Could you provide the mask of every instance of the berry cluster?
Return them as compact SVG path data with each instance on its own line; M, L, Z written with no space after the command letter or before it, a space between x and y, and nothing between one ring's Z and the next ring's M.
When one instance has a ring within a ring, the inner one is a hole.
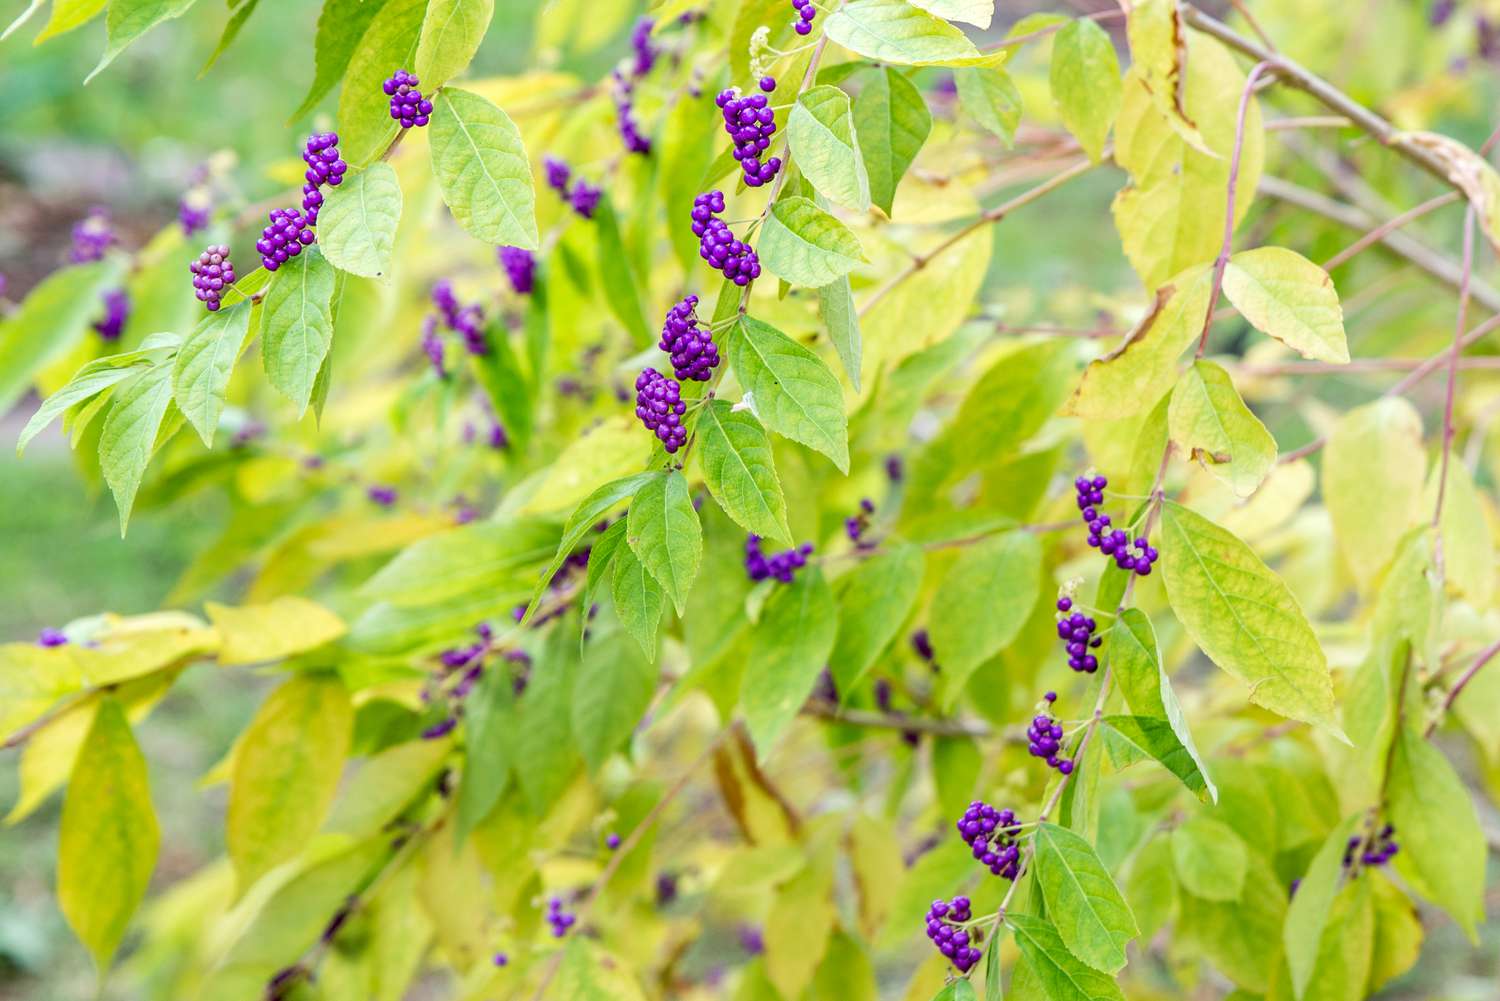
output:
M554 157L544 157L544 168L548 185L558 192L570 205L577 215L590 220L602 196L602 189L581 179L572 184L571 168L564 162Z
M1074 761L1059 756L1064 735L1062 726L1052 717L1047 709L1042 709L1032 720L1026 734L1029 742L1028 749L1032 756L1044 758L1049 766L1056 769L1063 775L1069 775L1074 769ZM1048 691L1044 698L1049 705L1056 701L1056 693Z
M1099 513L1096 509L1103 501L1103 492L1108 480L1102 475L1091 478L1081 477L1075 480L1076 503L1089 530L1088 545L1114 557L1118 567L1128 572L1132 571L1141 576L1149 575L1159 556L1158 551L1142 536L1132 542L1127 532L1119 529L1110 530L1111 520L1109 516ZM1132 544L1137 552L1129 552Z
M722 192L715 190L697 196L692 213L694 234L700 238L700 256L737 285L745 286L758 277L761 270L757 255L749 245L735 238L728 224L717 218L716 213L724 212L725 204Z
M302 206L306 216L306 224L310 226L316 225L319 210L324 200L321 190L321 185L337 186L341 184L348 165L341 157L337 148L338 136L335 132L313 133L307 140L302 157L308 168L305 174Z
M390 106L390 117L400 123L403 128L421 127L427 125L433 109L431 101L425 99L418 88L419 78L400 68L392 77L383 83L383 91L391 97Z
M679 380L707 381L720 359L710 328L699 323L695 310L698 300L697 295L689 295L673 306L666 315L659 345L660 350L669 353L675 377Z
M793 23L794 30L800 35L806 36L812 31L812 23L816 16L816 8L814 0L792 0L792 6L799 16Z
M962 838L972 849L973 857L989 868L994 875L1013 880L1017 878L1020 860L1020 849L1014 838L1020 833L1015 814L1009 809L999 810L981 801L972 802L956 826Z
M752 534L747 537L746 545L745 566L749 579L756 582L768 579L774 579L788 584L793 582L795 571L806 565L807 559L814 549L812 543L805 543L798 547L781 552L768 557L762 552L760 536Z
M536 262L532 252L513 246L500 246L497 251L498 260L505 271L510 284L517 294L530 294L534 287Z
M102 293L101 298L104 304L104 315L91 325L104 341L111 342L116 341L121 337L131 309L131 300L125 289L111 289Z
M398 496L395 488L381 485L371 485L366 492L369 500L382 507L390 507L394 505Z
M261 254L264 267L269 271L275 271L290 258L299 255L304 247L314 243L315 235L300 210L289 208L272 210L269 214L269 225L264 229L261 237L256 244L256 249Z
M92 207L84 218L74 225L71 232L72 242L69 259L72 263L79 264L101 260L108 249L118 241L110 221L108 211L101 206Z
M760 79L759 86L764 93L741 97L737 88L726 89L716 96L716 105L722 110L725 129L734 142L733 156L740 164L745 185L757 188L773 179L781 167L781 160L774 156L762 162L759 157L769 146L776 129L773 110L768 106L767 94L775 90L776 82L771 76Z
M681 384L649 367L636 378L636 415L647 429L654 432L668 453L674 453L686 443L687 433L680 420L687 406L680 398Z
M1393 856L1399 852L1399 846L1394 839L1394 827L1387 822L1379 831L1371 841L1368 847L1361 850L1364 840L1362 836L1357 835L1349 837L1343 859L1343 867L1347 870L1356 868L1356 864L1363 866L1381 866L1387 864Z
M950 903L939 899L934 901L926 915L926 932L928 937L961 973L965 973L977 963L981 956L981 951L970 944L970 933L962 926L972 919L970 900L966 897L957 896Z
M576 921L576 915L566 912L563 908L563 903L560 897L554 896L549 899L546 917L551 926L552 934L555 938L561 938L565 936L570 928Z
M868 498L863 498L860 503L860 513L845 519L845 528L848 538L860 549L867 549L871 548L876 544L864 538L864 533L868 530L871 516L876 512L873 502Z
M442 720L424 730L421 735L423 739L438 739L453 731L462 713L463 703L484 672L486 658L493 648L494 632L487 623L480 623L474 630L478 638L472 643L443 650L439 655L441 670L422 691L423 702L429 702L440 696L447 702L450 710ZM451 686L446 685L455 672L461 672Z
M1092 648L1096 649L1102 644L1102 638L1092 635L1097 624L1095 620L1078 612L1069 613L1073 606L1071 598L1065 596L1057 599L1057 635L1064 641L1068 655L1068 666L1076 672L1095 673L1098 667L1098 659L1087 651Z
M477 304L463 305L457 298L450 281L443 279L434 284L431 293L432 302L440 314L443 324L449 329L461 335L470 354L481 355L488 353L488 346L485 341L483 326L483 309Z
M229 259L229 247L222 245L209 245L189 267L197 299L205 304L209 311L219 310L222 292L236 281L236 277L232 263Z
M740 926L738 936L741 947L748 955L759 955L764 953L765 947L763 935L760 929L752 925L745 924Z
M191 236L207 227L211 219L212 204L210 195L207 189L200 187L189 190L179 201L178 218L186 236Z
M58 647L69 643L68 637L60 630L50 627L46 627L41 630L36 641L37 645L46 648Z
M655 25L654 19L647 17L640 17L633 27L630 40L635 60L630 70L632 76L639 78L648 74L654 66L659 52L653 40L652 35Z
M633 103L634 80L617 69L611 75L611 92L616 107L618 128L627 152L642 155L650 154L651 141L641 133L635 117Z
M434 372L439 379L447 379L447 372L444 362L445 346L442 338L438 330L438 322L436 317L430 314L423 318L421 342L422 349L427 355Z

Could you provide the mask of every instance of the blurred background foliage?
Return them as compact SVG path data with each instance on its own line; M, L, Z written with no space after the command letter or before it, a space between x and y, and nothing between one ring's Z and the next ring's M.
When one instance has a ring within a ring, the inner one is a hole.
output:
M215 153L232 157L232 188L249 203L285 188L277 173L296 164L296 138L310 127L328 128L336 93L294 128L287 121L311 75L311 38L319 7L314 3L270 0L249 19L233 49L200 76L229 15L209 2L147 34L91 85L78 86L104 48L102 21L33 48L34 24L0 43L6 113L0 136L0 269L13 301L64 260L70 227L92 204L108 205L128 247L138 246L171 218L192 173ZM21 464L9 447L35 400L27 400L0 424L0 638L28 639L41 627L104 609L138 614L161 606L194 555L216 537L228 511L208 493L141 510L127 539L117 537L113 505L98 489L85 493L62 435L44 435ZM1444 132L1477 149L1489 134L1500 86L1500 0L1367 0L1249 0L1255 17L1291 58L1307 61L1345 91L1408 127ZM1109 205L1122 176L1111 168L1076 183L1041 212L1023 213L994 230L995 248L981 301L1000 321L1108 322L1121 296L1140 294L1110 225ZM200 792L196 782L224 754L265 690L261 678L202 665L189 671L141 733L165 837L156 880L166 886L222 852L223 788ZM90 997L93 978L86 954L68 932L51 898L59 802L55 799L23 831L0 826L0 999ZM499 0L493 25L470 73L476 77L550 67L598 80L619 57L641 4L616 0ZM1452 298L1420 273L1373 252L1338 270L1354 356L1426 357L1450 338ZM1333 179L1347 199L1395 213L1439 191L1434 182L1340 131L1290 133L1268 144L1268 174L1318 189ZM1448 923L1431 928L1420 966L1383 992L1382 997L1491 1000L1500 997L1500 929L1490 922L1476 950ZM1285 202L1261 198L1244 228L1246 244L1294 245L1315 261L1342 249L1354 235ZM1047 94L1045 47L1034 47L1010 67L1026 101L1027 122L1055 119ZM1316 380L1317 399L1340 411L1374 397L1389 380L1351 373ZM1050 166L1003 159L981 183L981 200L990 205L1045 176ZM1285 449L1311 438L1306 399L1261 412ZM1411 227L1423 240L1453 255L1460 209L1456 205ZM991 35L997 37L1040 4L1002 2ZM14 753L0 754L0 806L15 800ZM1500 382L1471 390L1468 406L1479 409L1500 398ZM1430 414L1442 382L1433 378L1413 402ZM1288 400L1309 383L1266 388L1260 400ZM26 0L4 0L0 25L18 15ZM1113 6L1104 0L1068 3L1078 14ZM127 980L118 978L106 996L129 997Z

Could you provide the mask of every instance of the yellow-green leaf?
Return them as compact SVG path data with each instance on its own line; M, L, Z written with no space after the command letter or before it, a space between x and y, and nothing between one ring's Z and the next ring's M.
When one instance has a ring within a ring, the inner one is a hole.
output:
M62 813L58 852L58 898L64 917L93 956L102 977L119 945L132 916L144 896L156 861L161 836L152 807L146 762L139 751L122 707L114 698L105 698L100 704L72 773Z
M998 65L1004 58L1004 53L982 54L960 29L902 0L851 0L826 19L824 30L830 40L858 54L880 62L902 65L936 65L959 66L982 64Z
M853 105L854 124L869 182L871 200L889 217L897 186L931 131L932 119L921 93L906 77L893 68L887 67L862 85Z
M265 604L234 607L208 602L204 607L221 638L218 661L224 666L272 661L315 648L338 638L346 632L346 626L339 617L319 604L302 597L287 595Z
M952 706L975 668L1012 642L1028 619L1039 594L1042 553L1037 537L1023 530L1001 534L964 548L946 573L932 602L935 614L930 627L932 643L943 674L943 704Z
M532 174L519 130L504 111L477 94L451 87L435 94L430 139L431 162L444 198L458 223L475 238L497 245L511 245L534 251L539 248Z
M681 615L684 609L688 593L697 574L702 553L702 532L685 479L679 471L660 474L645 482L635 493L629 510L626 541L647 571L661 584Z
M1488 607L1494 591L1495 567L1493 538L1482 498L1467 467L1460 461L1449 462L1440 523L1445 584L1478 608ZM1435 465L1429 478L1423 502L1423 510L1435 510L1440 466Z
M792 284L813 288L824 286L847 273L866 259L857 237L837 218L821 209L809 199L799 196L778 198L766 220L756 247L765 269Z
M261 315L261 346L263 366L270 382L296 405L298 418L302 415L311 399L315 382L324 359L332 348L333 328L333 303L337 273L315 244L280 265L266 293Z
M1422 422L1418 411L1403 398L1389 397L1349 411L1338 420L1329 436L1322 467L1322 491L1339 549L1362 590L1372 585L1397 551L1394 543L1422 519L1421 503L1426 459L1422 443Z
M1286 584L1242 540L1192 511L1169 501L1163 508L1161 545L1166 589L1173 611L1203 652L1228 673L1249 685L1251 701L1284 716L1324 726L1338 734L1333 718L1334 699L1326 659L1311 627Z
M396 69L413 67L428 0L386 0L372 18L360 8L372 6L372 0L366 0L361 4L342 3L336 20L325 15L319 22L317 79L312 90L333 84L325 80L323 56L327 50L330 74L337 80L337 61L341 58L347 62L342 74L337 120L342 154L353 167L361 167L379 158L400 131L399 123L389 117L389 101L381 85ZM345 25L356 26L361 20L369 23L355 45L341 35ZM310 109L315 99L311 91L300 114Z
M1345 364L1349 359L1340 303L1331 278L1323 269L1296 252L1280 247L1264 247L1235 253L1230 259L1223 275L1223 292L1245 319L1262 332L1288 345L1306 358Z
M1173 830L1169 838L1176 876L1188 892L1206 900L1225 901L1238 900L1243 887L1248 863L1248 850L1243 840L1228 826L1204 815L1196 815Z
M1016 942L1033 978L1040 984L1048 1001L1124 1001L1124 996L1113 977L1087 966L1069 950L1054 925L1045 920L1025 914L1008 914L1005 921L1013 930Z
M1200 359L1178 379L1167 411L1170 439L1188 454L1200 460L1242 497L1252 495L1275 465L1277 450L1275 440L1259 419L1245 405L1227 372L1215 363Z
M1109 973L1117 972L1126 965L1125 945L1139 933L1133 916L1110 875L1087 840L1070 830L1043 822L1036 830L1034 846L1037 880L1058 933L1070 952L1094 969Z
M1119 62L1110 36L1093 20L1081 18L1072 21L1059 31L1054 39L1049 81L1052 97L1064 124L1094 162L1099 162L1106 139L1120 108L1122 91Z
M725 400L708 400L693 429L699 438L699 463L706 485L725 512L746 530L789 546L793 544L786 518L786 507L769 439L764 428L751 412L736 409Z
M234 757L226 823L226 843L242 892L273 867L297 854L321 825L336 792L352 734L353 710L343 683L333 676L300 674L290 678L270 694L240 738Z
M812 88L799 97L787 119L788 143L798 168L819 193L839 204L861 212L869 208L871 201L870 186L856 136L849 97L839 88L824 85Z
M381 277L389 271L403 202L402 192L394 170L388 163L378 162L363 170L346 176L340 185L330 190L318 216L318 244L329 262L342 271L366 277Z
M494 0L431 0L425 14L415 60L415 71L421 81L425 93L431 94L453 77L461 73L469 64L484 38L493 15Z

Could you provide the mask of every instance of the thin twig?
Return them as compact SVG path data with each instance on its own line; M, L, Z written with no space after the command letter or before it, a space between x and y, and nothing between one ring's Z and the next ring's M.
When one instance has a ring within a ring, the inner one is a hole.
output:
M944 719L877 712L839 707L824 700L810 700L801 711L803 715L858 727L922 733L940 736L980 739L999 736L1012 743L1026 742L1024 733L1019 727L1001 731L980 720Z
M1430 363L1430 359L1388 358L1363 358L1344 363L1334 363L1311 361L1293 361L1266 363L1250 363L1226 361L1224 366L1235 372L1250 376L1346 375L1379 373L1408 372ZM1468 371L1485 371L1500 370L1500 356L1481 356L1458 359L1457 368Z
M1431 720L1426 728L1424 736L1431 737L1441 720L1448 713L1462 691L1485 666L1500 653L1500 640L1480 652L1475 661L1455 682L1446 695L1443 701L1440 714Z
M1466 325L1474 251L1475 209L1471 203L1464 216L1462 251L1462 273L1453 342L1448 355L1448 369L1445 394L1438 487L1431 523L1434 530L1439 530L1446 492L1446 485L1454 435L1453 422L1459 354ZM1434 531L1434 567L1439 587L1444 579L1445 557L1441 531Z

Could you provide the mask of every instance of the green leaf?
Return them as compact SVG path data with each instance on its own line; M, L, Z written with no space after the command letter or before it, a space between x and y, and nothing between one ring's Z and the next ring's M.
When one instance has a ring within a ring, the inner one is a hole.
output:
M748 531L788 546L793 544L786 518L786 507L780 483L776 473L771 445L764 429L752 413L736 409L727 401L715 399L706 402L693 430L699 439L698 458L705 484L727 514Z
M1183 351L1198 339L1207 311L1212 282L1210 269L1199 266L1180 274L1157 290L1154 304L1121 346L1089 364L1067 410L1070 414L1088 419L1114 420L1149 410L1173 384L1177 377L1176 361Z
M626 538L630 548L670 597L679 614L683 613L688 592L697 573L702 553L702 536L697 513L693 506L686 479L676 470L652 476L636 491L629 510Z
M100 61L85 79L85 85L111 64L124 49L152 28L165 21L179 17L195 4L196 0L110 0L106 15L107 47Z
M1227 978L1241 987L1257 993L1265 993L1276 969L1275 957L1279 952L1288 896L1286 887L1277 877L1268 860L1252 851L1241 898L1232 902L1208 901L1185 892L1178 894L1180 913L1174 926L1176 934L1207 959Z
M594 605L599 586L606 580L606 574L611 574L611 583L614 557L624 539L624 534L627 528L626 519L616 519L591 546L584 588L581 601L582 608Z
M960 102L964 110L983 127L999 138L1008 147L1012 144L1016 127L1021 117L1022 105L1021 96L1009 74L997 67L972 67L957 69L954 74Z
M27 23L43 6L45 0L31 0L20 13L0 34L1 42Z
M740 694L740 704L759 757L766 759L808 697L833 648L838 628L838 609L831 590L817 568L808 567L798 573L791 585L777 585L751 635Z
M241 894L269 870L297 854L320 827L336 793L353 726L353 709L342 681L329 675L300 674L291 677L270 694L237 742L232 769L225 830L226 843Z
M330 43L339 49L330 53L331 59L342 55L348 66L343 70L337 117L341 153L353 167L362 167L380 158L400 131L400 125L389 117L389 97L383 92L383 83L396 68L413 66L427 0L384 0L356 43L351 44L347 56L341 50L345 39L332 37L337 26L330 25ZM340 16L349 17L352 25L364 19L363 12L350 12L345 4L340 4ZM322 81L323 67L320 60L317 71L318 81ZM320 18L319 49L323 38L323 22ZM307 107L315 103L310 92Z
M124 259L112 256L104 261L59 269L40 282L9 316L0 321L0 412L8 412L27 390L38 371L68 355L88 331L89 324L104 311L99 295L118 284L126 263Z
M172 401L171 366L164 361L138 374L115 395L99 436L99 455L100 469L116 500L123 538L136 494L157 444L162 425Z
M201 320L178 351L172 373L172 396L178 407L210 449L224 407L225 397L234 366L243 349L249 333L252 304L243 302L211 313Z
M880 62L903 65L944 65L959 66L1000 61L1004 57L981 53L961 30L901 0L852 0L836 10L824 23L824 32L830 40L855 53Z
M995 8L994 0L911 0L913 6L950 21L960 21L984 29L990 28Z
M1339 549L1361 590L1373 585L1397 551L1394 542L1423 519L1422 501L1426 456L1422 441L1422 420L1416 409L1401 397L1388 397L1348 411L1334 425L1324 452L1321 487Z
M468 67L485 36L493 16L494 0L431 0L423 22L415 62L415 72L421 81L425 93L430 94Z
M532 177L521 135L508 115L483 97L454 87L436 93L430 131L431 162L445 201L460 225L475 238L496 245L512 245L535 251L539 248Z
M1336 363L1348 363L1349 355L1339 300L1331 279L1323 269L1288 248L1262 247L1233 254L1223 274L1223 293L1249 323L1310 359Z
M630 258L621 235L616 211L611 199L607 195L601 198L593 219L597 234L597 272L608 306L640 347L653 347L657 340L646 323L644 309L640 295L642 283L638 281L630 265Z
M1089 843L1073 831L1044 822L1036 829L1034 846L1037 880L1058 933L1070 952L1096 970L1114 973L1126 964L1125 945L1139 933L1133 916L1115 884Z
M517 718L525 721L525 725L516 727L514 769L532 814L543 815L564 791L580 766L580 750L571 722L573 715L573 682L578 670L576 644L561 630L555 630L549 638L517 708Z
M1185 745L1165 718L1141 715L1130 716L1110 715L1103 718L1105 740L1112 760L1119 769L1141 760L1155 760L1180 779L1186 787L1203 799L1216 799L1217 792L1207 774L1206 767L1199 759L1195 748Z
M633 497L640 488L659 474L642 472L605 483L583 500L569 517L553 559L541 576L522 623L527 624L550 581L567 558L596 524L618 504Z
M1447 470L1447 481L1440 521L1445 582L1454 592L1465 597L1477 608L1488 608L1493 595L1495 570L1493 538L1488 521L1485 502L1466 465L1460 462L1449 462ZM1423 500L1423 510L1436 510L1440 465L1435 465L1429 477Z
M247 21L257 8L260 0L243 0L225 25L217 44L198 74L199 78L205 76L223 54L237 39Z
M1000 937L1004 931L1004 925L995 930L986 949L985 980L985 1001L1004 1001L1004 990L1000 960Z
M1199 815L1193 817L1173 830L1169 839L1176 875L1186 891L1204 900L1237 901L1243 889L1248 863L1248 850L1245 844L1231 828L1211 818Z
M1347 848L1347 842L1361 815L1355 814L1341 822L1326 838L1301 879L1288 907L1282 938L1287 963L1291 974L1295 998L1301 998L1313 974L1324 929L1343 875L1343 858Z
M626 742L650 705L656 686L657 672L645 656L618 631L593 638L584 653L573 687L571 713L572 733L591 771L597 771L614 751ZM629 551L621 548L616 555L616 568L628 561ZM658 614L661 606L658 594Z
M1483 919L1487 846L1471 796L1447 758L1423 738L1421 733L1408 724L1395 738L1388 779L1388 817L1397 830L1402 851L1397 857L1401 873L1416 875L1418 889L1451 915L1476 943L1476 927Z
M1124 996L1112 977L1089 967L1072 954L1054 926L1047 921L1030 915L1012 913L1006 916L1006 923L1013 930L1016 942L1024 959L1043 988L1049 1001L1124 1001Z
M842 472L849 469L847 422L840 383L818 356L773 327L745 315L738 322L728 344L729 361L751 401L754 411L769 429L829 456Z
M656 638L657 628L666 605L666 597L661 587L627 545L624 549L617 549L613 559L612 594L616 613L627 630L640 646L648 661L654 661L656 653Z
M319 370L332 345L333 328L332 303L336 280L335 271L315 244L281 265L263 300L260 334L264 369L270 382L296 405L299 418L306 411Z
M324 0L318 22L314 44L315 60L315 77L303 102L292 116L293 120L300 119L314 108L343 75L357 46L370 24L385 5L386 0Z
M136 351L112 355L86 363L64 386L47 398L28 421L18 438L17 455L21 454L32 439L52 422L72 408L104 393L115 385L138 374L143 369L148 368L153 360L160 360L161 351L150 352Z
M865 81L856 98L852 110L855 129L867 175L872 202L890 217L897 186L931 132L932 118L920 91L897 70L887 67Z
M416 739L393 745L368 758L344 786L328 817L323 830L359 838L375 836L423 795L431 791L433 782L452 750L451 741ZM465 746L466 757L465 780L470 779L470 771L489 763L476 755L479 749L471 739ZM485 712L476 692L466 703L465 725L468 733L473 734L473 715ZM502 677L508 690L511 681L501 670L490 673ZM460 790L460 813L463 809L463 786ZM505 775L503 768L499 777L503 783Z
M317 648L344 635L347 627L339 616L312 600L295 595L282 595L266 603L231 607L212 602L205 602L205 609L220 639L217 657L220 666L248 665L282 659L288 656Z
M1186 508L1169 501L1162 509L1162 550L1166 589L1173 611L1205 654L1227 672L1249 685L1251 701L1281 715L1320 725L1341 736L1333 717L1333 694L1325 656L1311 627L1286 584L1244 543L1231 533Z
M845 276L819 288L819 312L852 387L857 394L860 390L861 360L862 348L860 327L848 277Z
M482 823L499 801L509 781L516 758L516 743L514 734L518 724L513 677L509 671L491 667L482 674L476 688L466 701L463 719L465 759L458 792L454 843L461 844L467 833Z
M788 142L798 168L819 193L843 206L863 212L871 205L870 187L856 134L849 97L840 89L830 86L818 86L802 93L787 118Z
M915 603L922 583L925 561L921 547L898 541L890 541L877 554L861 562L855 569L837 580L835 588L840 608L838 637L828 663L841 695L847 697L898 633Z
M71 774L62 813L57 854L57 893L61 910L74 931L92 955L102 979L138 905L144 897L155 865L161 837L152 806L147 768L119 701L107 696L100 703Z
M999 534L962 549L939 585L932 606L943 611L932 619L930 631L937 662L942 665L944 681L942 704L951 707L975 668L1014 641L1035 605L1040 589L1042 552L1038 539L1026 531Z
M390 268L397 230L402 210L402 193L393 168L386 162L375 162L364 170L345 176L343 183L329 191L318 215L318 245L329 262L342 271L370 278L383 277Z
M932 1001L975 1001L976 995L974 988L968 979L959 978L948 983L933 997Z
M1211 362L1199 358L1179 379L1171 395L1168 413L1170 439L1191 456L1200 460L1242 498L1251 496L1275 466L1277 450L1274 438L1242 400L1227 371Z
M807 198L795 196L778 199L766 220L757 247L762 264L773 274L794 285L813 288L825 286L866 260L858 239L843 223Z
M1117 55L1111 38L1094 20L1081 18L1069 22L1054 37L1049 79L1051 94L1063 123L1075 137L1093 162L1099 162L1106 139L1120 108L1123 89Z

